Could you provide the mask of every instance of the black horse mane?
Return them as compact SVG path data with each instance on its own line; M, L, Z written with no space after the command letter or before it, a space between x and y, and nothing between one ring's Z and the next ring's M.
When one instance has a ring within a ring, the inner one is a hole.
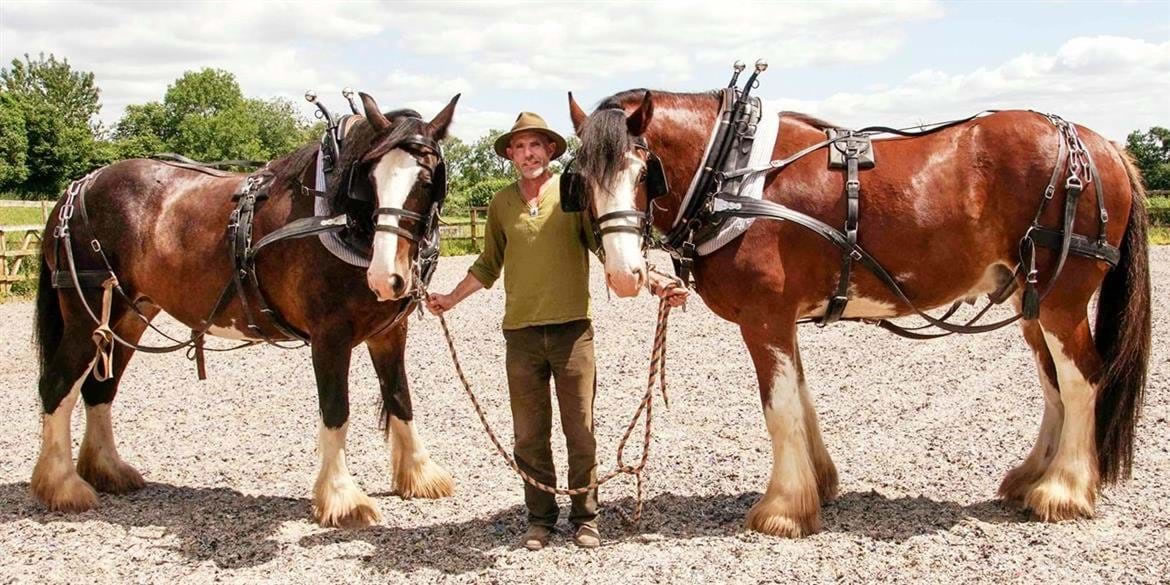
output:
M620 92L602 100L593 114L588 117L578 133L581 143L576 155L577 172L596 180L598 184L610 184L622 167L623 155L633 147L633 139L630 135L626 123L626 105L640 102L647 91L651 91L656 101L660 99L676 99L718 97L719 91L696 93L677 93L639 88Z

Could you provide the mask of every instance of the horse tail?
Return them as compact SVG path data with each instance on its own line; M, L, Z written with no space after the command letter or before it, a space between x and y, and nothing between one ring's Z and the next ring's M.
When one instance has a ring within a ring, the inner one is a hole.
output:
M41 376L47 371L49 364L61 342L64 330L64 321L59 301L58 291L52 286L52 271L42 250L39 265L39 276L36 299L33 340L38 352Z
M1140 173L1131 156L1120 145L1114 144L1115 150L1121 157L1129 179L1132 201L1127 225L1120 248L1120 262L1105 276L1099 295L1094 336L1096 349L1104 362L1096 399L1096 442L1100 475L1105 485L1130 478L1133 454L1134 430L1139 416L1146 382L1151 342L1151 291L1148 253L1146 196Z

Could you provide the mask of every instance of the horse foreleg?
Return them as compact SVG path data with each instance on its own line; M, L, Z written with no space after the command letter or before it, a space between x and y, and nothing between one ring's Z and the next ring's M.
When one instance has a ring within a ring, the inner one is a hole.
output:
M1048 349L1041 327L1037 321L1022 321L1021 326L1025 339L1033 351L1044 396L1044 411L1037 439L1032 449L1024 461L1006 474L999 489L999 495L1009 501L1023 502L1027 494L1044 474L1055 455L1060 438L1064 415L1060 394L1057 388L1057 378L1056 367L1051 353Z
M406 322L379 337L366 340L370 356L378 376L382 399L382 418L390 449L392 478L395 492L401 497L407 499L415 497L438 498L454 495L454 480L446 470L432 461L414 426L411 399L405 368Z
M347 343L329 343L324 339L315 339L312 347L312 358L317 381L322 422L319 434L319 449L321 457L321 468L314 487L312 510L314 518L321 526L358 527L367 526L380 521L380 514L375 504L355 483L346 466L345 450L348 422L348 378L350 351Z
M114 349L112 378L100 382L92 376L87 377L80 391L86 406L86 426L77 461L77 472L98 491L119 494L141 489L146 484L138 471L122 459L117 450L112 428L111 407L126 367L135 350L119 345ZM148 326L134 315L124 314L113 329L116 334L131 343L136 343ZM148 311L149 319L157 314L157 310Z
M1096 390L1091 380L1096 379L1102 365L1091 337L1087 317L1083 314L1070 316L1062 313L1042 312L1041 325L1046 342L1054 361L1064 416L1054 457L1041 477L1024 498L1024 503L1037 518L1046 521L1057 521L1093 516L1099 484L1095 436L1095 412Z
M825 477L828 496L835 491L836 473L824 449L810 401L802 395L801 375L795 337L795 323L790 321L779 326L743 327L742 332L756 369L766 425L772 442L773 459L771 475L765 494L749 511L746 521L747 528L769 534L788 537L800 537L819 531L821 522L820 511L822 489L818 485L818 477ZM822 460L822 469L818 469L817 460Z

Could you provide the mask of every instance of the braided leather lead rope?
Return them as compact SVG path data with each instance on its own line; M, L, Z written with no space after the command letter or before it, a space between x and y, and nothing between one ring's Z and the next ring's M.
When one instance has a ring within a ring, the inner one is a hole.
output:
M620 509L616 510L626 524L640 521L643 508L643 474L648 458L651 440L653 385L657 376L664 403L668 405L665 380L665 351L667 322L671 307L665 299L660 299L657 324L645 394L630 421L617 448L615 469L607 474L585 486L571 489L559 488L542 483L520 469L513 458L504 448L489 424L482 408L470 386L459 361L452 336L444 316L440 312L438 316L456 372L467 395L470 399L487 434L499 453L513 470L527 483L545 492L570 496L583 494L593 490L622 474L634 475L636 482L636 504L632 518ZM623 454L626 443L642 415L645 411L645 427L642 452L638 464L630 466L624 463ZM423 299L427 296L423 290Z

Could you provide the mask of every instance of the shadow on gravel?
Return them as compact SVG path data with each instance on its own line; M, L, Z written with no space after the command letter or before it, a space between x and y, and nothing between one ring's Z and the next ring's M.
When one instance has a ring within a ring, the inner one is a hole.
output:
M923 497L908 497L890 498L874 491L845 493L822 509L823 531L858 534L877 540L900 542L915 536L925 535L948 530L970 518L989 523L1019 523L1028 521L1028 514L999 499L993 499L966 505L948 501L938 501Z
M443 523L412 529L378 526L356 531L328 531L304 537L299 542L300 546L313 547L359 541L371 545L375 549L359 558L370 568L379 572L411 573L427 567L450 574L475 572L495 566L497 556L517 548L526 524L524 507L518 504L484 518L455 523ZM966 506L951 502L940 502L925 498L888 498L875 492L846 494L823 509L824 532L852 533L883 541L902 541L914 536L944 531L970 518L992 523L1026 521L1026 516L995 499ZM685 496L661 494L646 501L641 522L635 525L625 525L616 509L632 514L634 501L630 496L605 503L601 527L605 546L623 542L640 542L652 547L656 541L732 535L742 532L744 515L762 494L745 492L737 495ZM562 520L550 547L572 547L566 509L562 507Z
M179 554L196 562L211 561L224 569L256 566L274 559L287 544L272 539L284 522L310 519L309 499L246 495L227 488L196 488L150 483L143 490L124 496L101 495L98 508L81 514L48 513L30 497L27 482L0 484L0 522L30 520L43 524L99 521L122 526L139 538L177 538ZM518 503L482 518L411 528L384 525L355 530L329 530L305 536L296 544L309 548L341 543L366 542L375 550L355 558L375 571L409 573L428 568L450 574L477 572L495 566L498 555L515 549L526 526L524 506ZM1026 515L995 499L966 506L923 498L889 498L873 491L846 493L822 509L824 533L853 533L878 540L899 542L914 536L946 531L970 518L991 523L1026 522ZM624 542L641 542L652 547L657 540L734 535L741 532L746 511L762 496L756 492L703 496L657 495L646 501L641 523L626 526L618 512L632 513L634 501L629 497L603 503L602 529L605 545ZM568 526L564 519L551 547L573 547Z
M123 526L134 535L145 538L174 536L178 542L178 553L196 562L212 561L221 568L237 568L254 566L273 560L284 545L271 539L282 523L291 520L304 520L310 517L310 503L308 499L248 495L226 488L198 488L149 483L141 490L127 495L113 496L100 494L97 508L80 514L49 513L30 496L28 482L0 484L0 522L31 520L40 524L102 522ZM156 526L166 529L155 534ZM170 548L170 543L159 546Z

